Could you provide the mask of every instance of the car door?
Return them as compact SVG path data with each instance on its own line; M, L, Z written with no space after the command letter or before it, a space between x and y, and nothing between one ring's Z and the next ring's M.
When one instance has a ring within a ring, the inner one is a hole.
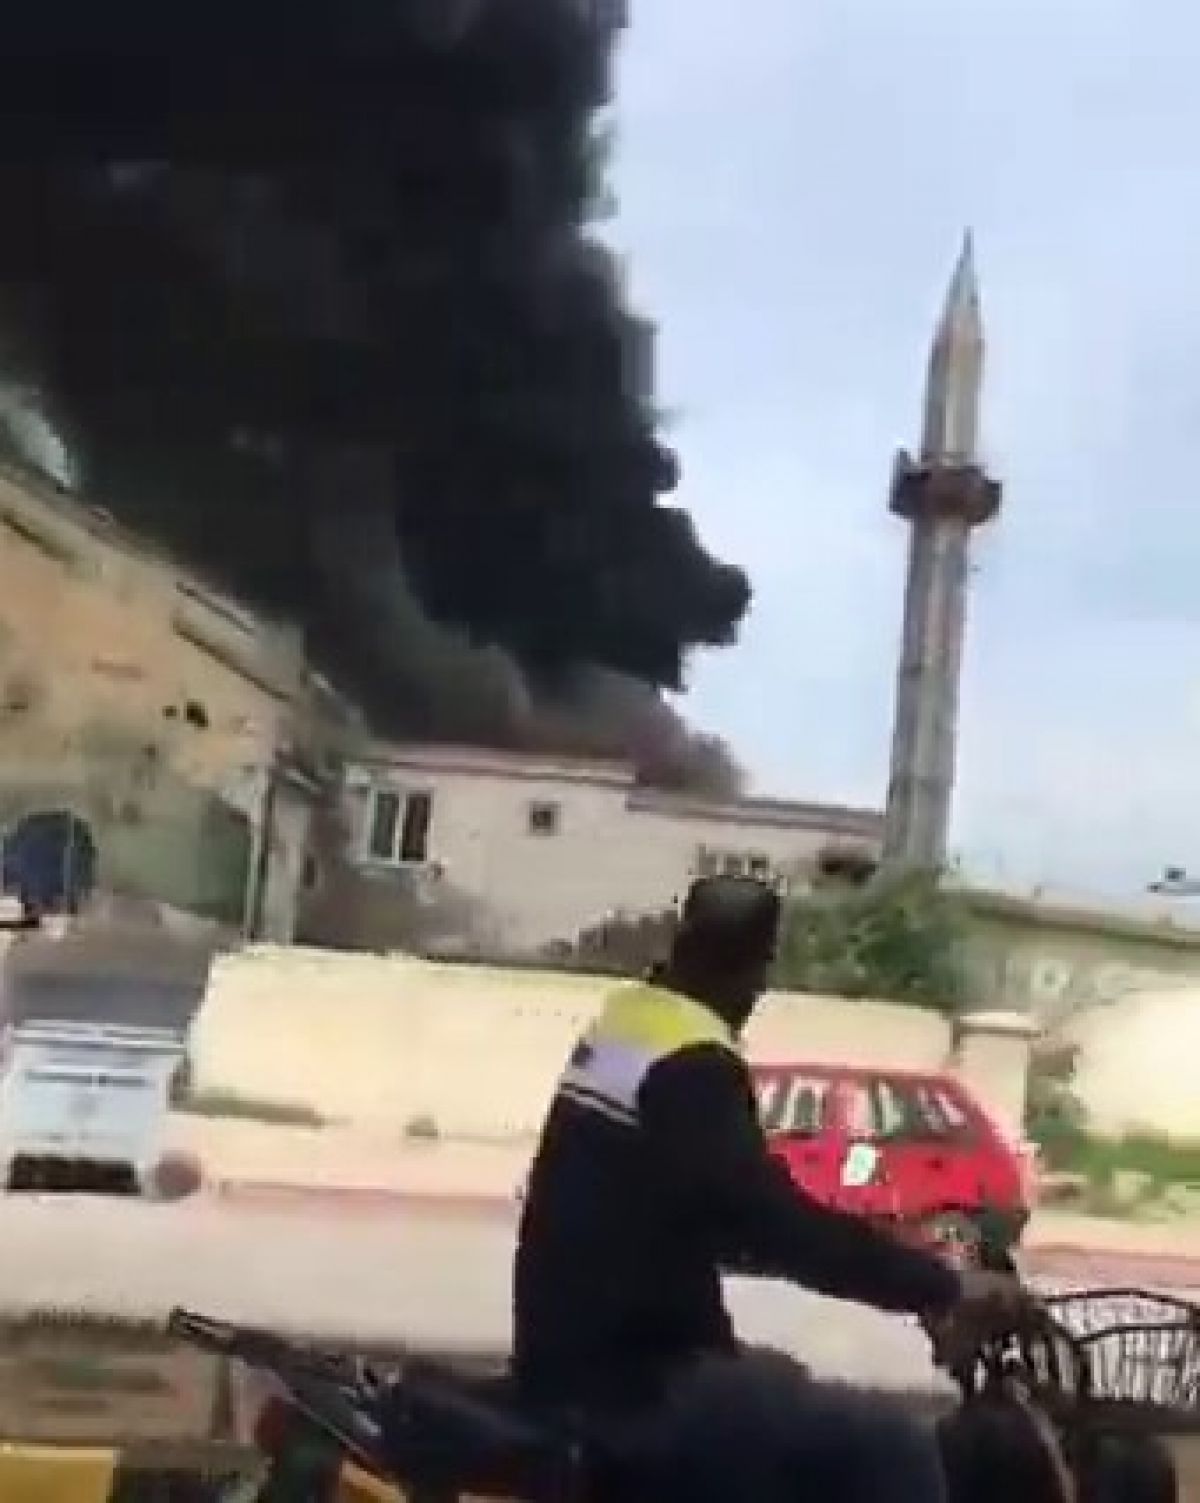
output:
M871 1076L855 1072L840 1079L837 1090L839 1127L836 1139L836 1204L845 1211L874 1218L890 1217L892 1213L892 1195L883 1148L878 1110Z
M929 1217L956 1205L955 1194L963 1152L939 1106L938 1096L928 1082L881 1075L871 1083L886 1175L892 1195L893 1214L906 1222L923 1222Z

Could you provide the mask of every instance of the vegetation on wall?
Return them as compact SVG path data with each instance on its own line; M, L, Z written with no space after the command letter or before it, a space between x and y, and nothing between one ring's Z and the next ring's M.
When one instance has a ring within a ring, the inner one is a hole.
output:
M787 901L773 983L778 988L893 1001L952 1014L970 1000L969 974L963 958L966 916L960 900L929 878L913 875L865 886L832 883ZM585 969L628 975L643 974L666 955L676 918L674 909L653 915L615 915L581 933L569 952L546 957Z
M783 988L861 998L875 998L927 1008L945 1014L957 1013L970 999L969 975L964 959L966 916L961 900L926 875L911 874L855 888L820 888L787 904L775 981Z
M1069 1206L1090 1214L1163 1220L1193 1213L1200 1184L1200 1142L1172 1140L1167 1134L1147 1128L1127 1130L1119 1135L1099 1133L1090 1126L1087 1110L1076 1088L1077 1046L1059 1033L1040 1040L1030 1061L1025 1131L1037 1148L1042 1175L1041 1195L1044 1202Z
M582 931L571 947L550 947L545 956L546 961L593 973L632 976L644 975L667 955L677 920L677 910L670 908L658 912L638 915L616 914Z

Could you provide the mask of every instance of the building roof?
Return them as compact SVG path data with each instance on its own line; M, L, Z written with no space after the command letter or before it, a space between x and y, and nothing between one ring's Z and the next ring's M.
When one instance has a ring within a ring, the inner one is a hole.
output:
M353 767L385 767L421 770L431 772L529 781L552 780L570 784L599 785L617 788L632 788L635 780L633 765L625 761L495 749L456 744L399 743L374 740L348 760Z
M628 809L668 817L777 828L816 829L874 843L882 838L883 816L880 811L816 802L754 797L731 800L710 799L696 794L638 786L633 765L628 762L460 746L373 742L366 752L351 759L353 767L377 767L526 781L554 781L569 785L602 786L626 792Z
M637 787L630 795L629 806L632 810L659 813L670 817L779 828L816 829L858 840L877 841L882 839L884 817L881 811L815 801L788 800L764 797L748 797L730 801L719 801L691 794Z

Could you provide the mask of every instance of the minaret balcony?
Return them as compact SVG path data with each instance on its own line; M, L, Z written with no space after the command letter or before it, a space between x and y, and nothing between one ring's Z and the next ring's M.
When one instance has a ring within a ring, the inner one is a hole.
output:
M958 519L973 528L991 520L999 512L1003 488L977 464L940 461L925 463L914 460L902 449L896 456L889 502L890 511L910 521L941 518Z

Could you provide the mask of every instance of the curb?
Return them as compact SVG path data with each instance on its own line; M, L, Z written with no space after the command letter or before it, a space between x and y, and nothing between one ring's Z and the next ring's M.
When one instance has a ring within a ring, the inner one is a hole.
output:
M365 1186L321 1186L290 1182L243 1180L220 1180L210 1185L210 1193L218 1200L247 1207L302 1210L325 1206L331 1209L377 1213L421 1212L474 1217L509 1218L516 1213L516 1196L469 1192L450 1193Z

